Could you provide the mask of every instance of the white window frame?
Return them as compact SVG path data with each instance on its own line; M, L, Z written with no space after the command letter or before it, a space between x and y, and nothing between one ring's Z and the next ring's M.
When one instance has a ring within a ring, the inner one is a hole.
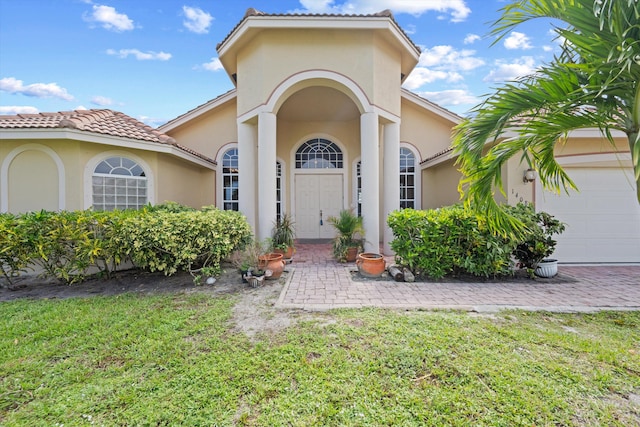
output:
M411 144L401 142L399 149L407 149L413 154L415 162L414 167L414 209L421 209L421 193L422 195L421 182L422 178L421 174L421 170L420 166L421 160L420 154L416 147ZM398 185L400 185L400 175L398 178Z
M122 157L127 158L139 165L144 171L147 183L147 203L152 205L156 203L155 186L155 176L149 164L140 157L130 152L125 151L115 150L100 153L89 160L85 166L83 184L84 182L84 208L89 210L93 205L93 178L96 167L103 161L113 157Z
M218 208L224 210L224 205L225 201L224 196L224 157L228 151L234 149L238 150L238 143L229 143L220 148L218 152L217 163L218 164L216 182L217 180L216 191L216 204ZM238 173L238 192L240 193L241 190L239 172ZM239 209L239 199L238 202L238 211Z

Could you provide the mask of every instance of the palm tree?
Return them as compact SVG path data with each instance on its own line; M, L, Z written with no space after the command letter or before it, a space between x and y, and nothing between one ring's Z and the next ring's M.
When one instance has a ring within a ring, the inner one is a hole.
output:
M518 230L518 223L501 209L493 197L496 189L502 192L501 168L510 157L518 155L538 172L539 178L545 188L558 192L576 186L554 158L554 148L571 131L583 128L599 128L603 135L613 144L612 130L622 131L627 135L640 203L640 8L638 0L520 0L501 9L502 15L493 25L490 34L498 41L519 25L538 18L550 18L564 22L565 26L556 26L554 30L562 44L562 51L554 60L531 75L503 86L472 110L470 117L457 126L454 138L454 151L459 155L458 164L464 176L459 185L466 205L474 207L488 216L494 229L503 232Z

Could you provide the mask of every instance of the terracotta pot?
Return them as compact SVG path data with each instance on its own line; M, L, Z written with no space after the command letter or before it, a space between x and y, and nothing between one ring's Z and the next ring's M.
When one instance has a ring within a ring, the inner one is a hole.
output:
M284 259L291 259L293 256L294 252L294 248L290 246L285 250L277 249L274 250L274 253L279 253L283 255Z
M347 247L346 258L346 262L352 262L356 261L358 250L358 248L356 247L349 247L348 249Z
M359 273L363 276L368 277L380 277L385 270L385 260L381 254L371 253L362 253L357 256L356 264L358 268Z
M267 279L278 279L281 275L285 267L285 263L283 259L283 255L278 253L270 253L263 255L259 256L259 268L266 270L272 270L272 275Z

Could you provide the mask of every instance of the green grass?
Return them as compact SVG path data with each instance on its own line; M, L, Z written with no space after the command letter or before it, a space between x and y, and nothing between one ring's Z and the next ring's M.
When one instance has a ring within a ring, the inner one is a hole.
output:
M371 425L452 426L636 425L640 419L640 408L629 401L629 395L640 395L640 312L565 315L544 313L508 312L489 317L455 312L408 312L376 310L349 310L332 312L282 331L250 339L235 330L230 316L234 298L179 294L155 296L127 295L81 299L9 302L0 304L0 426L150 425L361 426Z

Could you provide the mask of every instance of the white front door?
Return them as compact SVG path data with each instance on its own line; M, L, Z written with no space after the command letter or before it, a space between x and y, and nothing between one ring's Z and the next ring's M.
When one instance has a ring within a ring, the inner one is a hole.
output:
M329 217L338 215L343 205L343 176L335 174L299 174L295 176L296 206L296 238L334 238L334 229L328 221Z

